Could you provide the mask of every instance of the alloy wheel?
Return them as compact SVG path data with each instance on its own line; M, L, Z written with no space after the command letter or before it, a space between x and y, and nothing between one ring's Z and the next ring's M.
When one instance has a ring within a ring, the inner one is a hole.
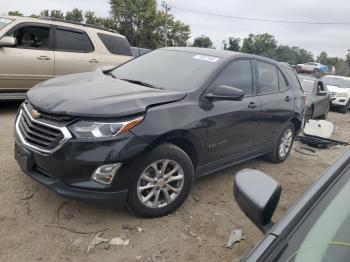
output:
M289 151L291 147L293 138L293 132L290 128L286 130L285 130L281 138L281 141L279 147L279 154L280 158L285 158Z
M176 162L172 160L166 159L162 159L154 162L145 168L138 180L137 187L137 195L140 202L144 205L151 208L161 208L167 206L173 202L179 195L182 191L184 184L184 175L182 167Z

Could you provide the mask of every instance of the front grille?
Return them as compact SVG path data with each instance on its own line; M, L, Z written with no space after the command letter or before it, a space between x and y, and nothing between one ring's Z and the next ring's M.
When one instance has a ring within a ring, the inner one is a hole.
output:
M44 153L51 153L58 149L65 142L71 138L71 136L67 128L63 126L57 126L41 121L43 120L33 119L27 106L25 103L20 110L18 118L16 121L16 131L23 144L31 148Z
M34 109L37 110L40 114L37 120L42 120L42 121L58 125L63 126L67 125L74 121L75 119L75 117L66 115L56 114L55 114L44 112L36 108L27 101L26 100L25 104L28 110L30 111Z

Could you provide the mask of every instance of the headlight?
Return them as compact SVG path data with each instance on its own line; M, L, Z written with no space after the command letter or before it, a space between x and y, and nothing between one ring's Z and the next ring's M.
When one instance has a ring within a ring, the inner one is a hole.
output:
M347 97L350 95L347 93L336 93L336 97Z
M103 138L115 136L119 134L125 133L137 125L142 121L144 117L135 118L131 120L123 122L97 122L87 121L83 120L73 124L69 128L74 134L77 138Z

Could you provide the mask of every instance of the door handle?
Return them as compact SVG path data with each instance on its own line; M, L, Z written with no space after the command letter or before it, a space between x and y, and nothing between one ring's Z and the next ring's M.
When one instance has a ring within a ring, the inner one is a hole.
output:
M291 101L291 99L288 95L287 97L286 95L285 100L287 102Z
M98 63L98 60L94 59L89 60L90 63Z
M257 106L254 102L250 102L248 105L248 108L253 109L257 107Z
M42 60L51 60L50 57L46 56L38 56L37 59Z

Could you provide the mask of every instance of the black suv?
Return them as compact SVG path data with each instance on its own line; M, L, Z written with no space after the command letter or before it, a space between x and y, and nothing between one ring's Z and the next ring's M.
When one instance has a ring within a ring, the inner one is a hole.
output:
M27 93L27 98L19 110L15 125L16 133L15 156L23 172L65 197L73 199L116 204L126 203L136 214L147 217L163 216L173 211L182 204L190 192L194 179L246 160L265 155L274 163L282 162L287 158L295 136L302 124L304 105L304 96L296 75L292 69L277 62L261 57L227 51L191 48L165 48L151 52L109 71L101 71L64 76L49 80L36 86Z

